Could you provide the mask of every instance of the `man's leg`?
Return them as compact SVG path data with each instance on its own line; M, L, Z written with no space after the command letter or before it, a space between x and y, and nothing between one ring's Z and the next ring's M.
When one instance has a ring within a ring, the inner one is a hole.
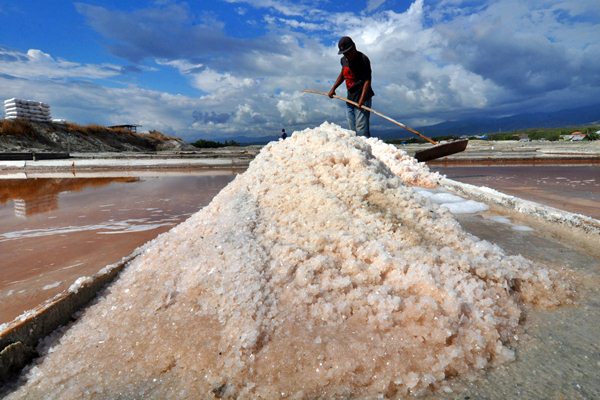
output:
M356 132L356 107L350 104L346 103L347 109L346 107L348 125L349 127L348 129Z
M357 109L355 110L356 114L355 121L356 131L357 135L365 136L366 138L370 137L370 125L369 121L370 117L370 112L363 109ZM370 108L372 103L372 99L368 99L370 100L365 101L364 105Z

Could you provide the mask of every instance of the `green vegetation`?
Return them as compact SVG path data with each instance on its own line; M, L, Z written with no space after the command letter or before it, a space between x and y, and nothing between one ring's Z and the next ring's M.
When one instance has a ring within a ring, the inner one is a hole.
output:
M201 139L195 142L191 143L194 146L200 148L219 148L231 146L238 146L240 145L236 142L232 140L225 140L223 143L209 140L205 140Z
M466 137L471 140L481 139L498 141L527 139L532 140L539 140L556 141L561 140L561 136L572 134L574 132L580 132L588 136L583 140L591 141L600 139L600 135L595 133L600 130L600 125L588 125L584 126L579 126L555 128L534 128L509 132L498 133L494 133L483 135L470 135ZM390 139L385 143L394 144L402 144L425 143L425 141L417 137L410 138ZM448 135L444 136L437 136L432 139L437 141L450 140L457 140L461 138L459 135Z
M520 140L520 136L518 134L514 133L497 133L499 134L494 134L488 135L488 140L504 141L505 140Z
M600 125L589 125L587 126L561 127L562 128L535 128L507 133L493 134L489 135L489 140L519 140L519 138L527 138L531 140L541 140L556 141L560 140L562 135L569 135L575 132L580 132L588 135L586 139L589 140L598 140L598 135L594 133L600 129Z
M593 132L592 133L588 133L586 139L591 141L598 140L600 139L600 134Z

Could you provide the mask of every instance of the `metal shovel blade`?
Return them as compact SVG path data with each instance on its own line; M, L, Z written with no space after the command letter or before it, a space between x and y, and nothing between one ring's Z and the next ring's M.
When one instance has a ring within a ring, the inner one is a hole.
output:
M464 151L466 148L468 143L468 139L460 140L442 144L439 144L424 150L417 151L414 156L419 162L423 162L443 157L460 152Z

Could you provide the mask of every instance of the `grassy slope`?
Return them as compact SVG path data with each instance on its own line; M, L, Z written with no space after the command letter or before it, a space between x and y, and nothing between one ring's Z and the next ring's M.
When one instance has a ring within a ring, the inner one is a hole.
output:
M36 123L23 120L0 120L0 151L43 151L64 152L68 151L85 152L126 151L153 151L177 147L177 143L184 144L180 139L168 136L156 131L146 134L139 134L123 129L112 129L97 125L90 125L84 126L73 124Z

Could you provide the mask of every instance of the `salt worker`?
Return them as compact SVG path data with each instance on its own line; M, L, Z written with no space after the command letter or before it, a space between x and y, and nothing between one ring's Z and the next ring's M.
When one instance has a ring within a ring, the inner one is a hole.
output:
M347 90L347 98L357 103L358 107L351 104L347 103L347 117L349 129L355 131L359 135L370 137L370 128L369 124L370 112L364 109L363 105L370 108L372 103L372 97L374 93L371 87L372 72L369 58L364 54L356 49L356 45L350 37L344 36L339 40L338 44L339 54L343 55L340 61L342 67L341 71L328 95L331 99L335 94L335 90L345 81Z

